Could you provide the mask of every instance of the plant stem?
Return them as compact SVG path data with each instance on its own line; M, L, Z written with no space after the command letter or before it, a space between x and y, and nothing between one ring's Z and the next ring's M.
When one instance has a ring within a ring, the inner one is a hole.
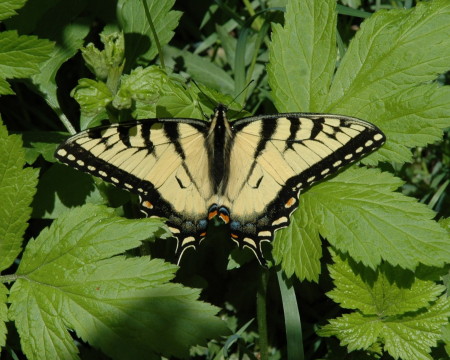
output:
M267 318L267 309L266 305L267 291L267 286L269 275L269 271L264 269L261 273L258 286L257 295L257 317L259 337L260 356L260 360L268 360L268 341Z
M153 37L154 40L158 50L161 65L162 69L165 69L165 66L163 53L156 31L149 10L147 2L147 0L143 0L144 9Z

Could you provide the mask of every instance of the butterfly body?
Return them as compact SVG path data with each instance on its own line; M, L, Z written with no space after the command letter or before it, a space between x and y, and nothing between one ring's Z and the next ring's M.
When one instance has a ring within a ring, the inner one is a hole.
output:
M90 173L140 196L142 211L148 216L165 217L172 233L178 240L177 253L180 257L187 248L196 247L206 235L209 222L216 217L229 226L231 239L241 247L248 247L253 251L260 262L264 263L261 247L262 242L272 240L276 230L289 225L289 217L298 206L298 196L302 189L336 172L339 168L359 159L364 155L382 145L385 139L381 131L373 125L358 119L344 116L324 114L292 113L251 117L229 122L226 116L226 107L219 104L209 122L192 119L152 119L91 129L71 137L57 149L55 156L61 161L83 171Z

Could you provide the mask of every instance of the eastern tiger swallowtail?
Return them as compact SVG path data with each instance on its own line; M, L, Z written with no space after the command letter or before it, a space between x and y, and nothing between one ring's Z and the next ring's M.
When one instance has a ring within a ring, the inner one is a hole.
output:
M288 226L292 212L298 207L298 198L300 190L334 173L340 168L359 159L366 154L381 146L385 140L384 134L372 124L355 118L338 115L306 113L290 113L247 117L230 123L226 117L227 107L219 104L209 122L193 119L172 118L152 119L92 128L73 136L59 146L55 154L57 159L75 168L99 177L121 188L139 194L142 211L148 216L166 217L168 225L178 243L176 252L179 259L188 247L195 248L206 235L209 221L216 217L229 226L231 239L240 247L248 247L253 251L260 263L265 264L261 249L261 242L273 240L275 230Z

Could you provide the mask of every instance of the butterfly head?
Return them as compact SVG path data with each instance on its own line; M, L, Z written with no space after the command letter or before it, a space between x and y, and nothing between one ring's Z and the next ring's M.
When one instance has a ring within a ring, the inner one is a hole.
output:
M221 117L226 118L226 114L228 110L228 107L225 105L220 103L215 107L213 115L211 116L211 120L213 120L215 118L219 118Z

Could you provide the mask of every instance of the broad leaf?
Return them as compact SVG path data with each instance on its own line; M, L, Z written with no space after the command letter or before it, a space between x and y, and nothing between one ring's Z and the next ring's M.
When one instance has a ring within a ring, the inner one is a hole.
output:
M233 94L234 90L234 82L230 75L218 65L210 61L210 60L186 51L178 51L179 55L183 58L185 65L190 76L199 82L215 90L220 91L226 94Z
M160 235L169 236L167 230L162 230L160 221L153 219L129 220L112 216L112 211L96 206L88 205L67 213L56 220L51 227L43 230L39 236L28 244L17 272L18 279L12 287L10 299L11 305L9 315L14 320L21 337L22 348L29 359L44 358L57 358L74 359L79 356L68 329L73 330L81 338L116 359L159 359L159 354L181 357L186 356L191 345L204 342L206 338L216 337L225 332L224 324L214 316L218 309L207 304L197 301L199 291L168 282L173 278L177 267L157 259L139 258L128 258L116 255L139 245L139 240Z
M347 346L349 351L360 349L367 350L378 343L384 344L384 350L394 357L406 360L433 359L430 355L431 347L436 346L437 342L441 337L441 327L447 323L450 315L450 301L445 295L441 295L444 290L443 285L438 285L431 281L426 281L415 278L409 287L399 281L399 286L390 279L400 279L394 268L383 266L368 277L366 272L358 275L348 262L338 256L334 255L334 264L330 266L330 273L334 280L336 288L329 293L330 297L341 304L344 308L359 310L332 320L318 331L321 336L337 336L340 340L342 345Z
M83 78L78 81L78 85L72 90L71 96L79 103L81 110L81 117L80 124L81 130L100 124L100 121L108 118L106 108L113 101L113 94L104 82L85 78Z
M382 173L376 170L354 169L349 169L332 179L313 187L303 195L303 208L314 214L324 214L324 223L315 222L318 230L332 244L343 252L348 252L354 259L374 268L384 259L393 265L398 265L404 268L413 269L420 263L433 266L442 266L450 257L450 244L447 233L432 219L436 214L423 204L418 203L415 199L403 195L394 191L402 184L400 180L387 173Z
M0 79L25 78L39 72L39 64L49 58L53 47L53 43L47 40L41 40L34 36L19 36L16 31L5 31L0 34ZM12 94L14 93L9 86L5 89L5 82L1 80L0 85L1 90L0 94Z
M446 0L436 0L428 2L422 2L412 9L404 10L379 11L364 22L349 47L337 71L328 95L327 106L321 110L360 117L379 125L386 133L388 141L385 147L369 158L371 163L381 160L404 162L410 160L408 147L422 145L438 140L442 135L442 129L450 125L450 121L446 115L449 111L448 96L448 89L440 90L439 87L425 84L435 80L438 74L444 73L450 69L450 3Z
M330 180L314 186L300 196L300 205L291 218L291 226L278 232L274 244L274 255L278 262L283 261L282 267L289 276L294 272L301 278L317 279L320 269L319 265L320 249L319 233L340 250L351 255L354 259L374 268L384 259L394 265L399 265L404 268L413 269L420 263L435 266L442 266L450 257L450 244L446 231L433 220L434 212L414 199L393 191L403 184L400 180L387 173L381 173L376 170L355 169L349 169ZM317 271L312 277L312 270Z
M22 141L20 136L16 135L8 135L6 128L0 120L0 195L1 202L0 211L0 271L9 267L20 253L24 234L27 227L31 212L30 205L36 190L38 171L29 167L24 169L25 161L25 153L22 147Z
M324 0L322 1L289 1L286 6L285 23L283 28L280 24L274 24L273 28L272 39L269 50L269 63L267 69L275 105L280 112L324 112L324 99L329 88L335 65L336 53L336 16L335 8L337 3L333 0Z
M113 101L113 106L118 109L131 109L134 111L133 115L136 119L141 118L155 117L155 105L161 95L163 85L169 81L169 77L162 69L157 66L150 66L145 68L138 67L131 71L130 75L123 75L121 81L120 87ZM153 114L147 112L144 116L143 109L153 109Z
M125 37L126 49L126 66L128 70L135 67L135 65L148 65L149 62L154 59L158 52L155 40L145 13L142 1L138 0L120 0L118 3L118 17ZM174 30L178 24L181 12L171 10L174 4L175 0L146 0L149 10L159 42L161 47L169 43L174 34Z
M294 214L300 213L291 217L292 222L290 226L277 232L273 244L273 254L277 264L280 263L282 268L289 278L293 273L301 280L305 279L314 281L318 281L321 270L321 265L320 260L322 255L321 240L315 226L318 223L323 223L323 216L319 213L317 214L311 213L309 208L304 208L303 197L300 197L300 208Z

